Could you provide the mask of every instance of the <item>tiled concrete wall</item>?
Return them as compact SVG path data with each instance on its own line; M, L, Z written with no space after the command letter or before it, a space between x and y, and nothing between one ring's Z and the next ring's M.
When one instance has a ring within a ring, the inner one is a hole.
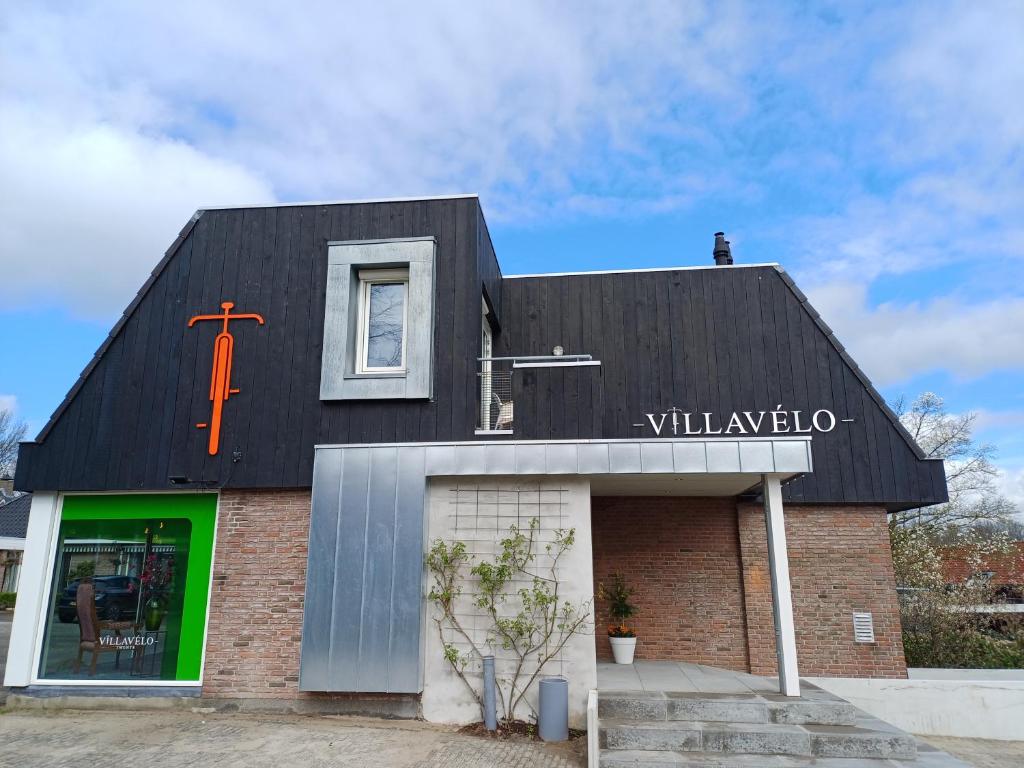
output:
M593 629L589 481L577 478L545 478L540 480L509 477L479 478L432 478L429 487L429 542L461 540L474 558L467 568L500 552L500 540L509 535L509 526L515 523L525 532L532 517L539 517L538 556L531 569L543 577L549 576L550 558L544 554L546 544L553 541L555 530L575 528L575 543L559 562L557 573L561 583L559 600L587 606L586 634L574 636L554 659L542 669L542 675L565 675L570 681L569 697L570 725L585 728L587 693L596 686L596 665L591 634ZM423 716L433 722L466 723L480 720L480 709L444 657L437 625L438 609L428 604L425 628L424 690L422 697ZM515 658L497 642L487 642L492 620L473 604L472 579L462 581L464 592L456 604L457 618L479 648L496 656L497 677L510 676ZM466 674L477 691L482 689L482 673L479 658L473 657ZM453 644L462 652L468 652L470 646L446 628L443 642ZM520 719L530 720L530 708L521 705L515 712ZM526 698L536 707L536 683ZM534 672L536 665L523 668L527 677ZM509 604L509 616L518 604L513 599ZM529 587L528 581L517 586Z

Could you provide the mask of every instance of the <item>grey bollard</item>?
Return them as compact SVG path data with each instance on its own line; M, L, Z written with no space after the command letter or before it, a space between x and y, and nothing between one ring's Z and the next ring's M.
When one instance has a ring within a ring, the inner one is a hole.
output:
M541 680L539 684L539 699L538 734L543 741L551 742L566 741L568 737L568 680L563 677L548 677Z
M494 656L483 656L484 701L484 721L486 730L493 732L497 729L496 712L496 694L495 671L495 661Z

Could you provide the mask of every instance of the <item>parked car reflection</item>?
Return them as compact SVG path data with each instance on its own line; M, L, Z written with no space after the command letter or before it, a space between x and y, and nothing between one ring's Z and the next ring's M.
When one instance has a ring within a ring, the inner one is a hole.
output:
M134 617L139 597L139 578L131 576L100 576L91 578L95 588L95 602L98 618L108 621L117 621L123 618ZM74 579L64 590L57 603L57 612L59 620L64 623L77 622L76 593L82 579Z

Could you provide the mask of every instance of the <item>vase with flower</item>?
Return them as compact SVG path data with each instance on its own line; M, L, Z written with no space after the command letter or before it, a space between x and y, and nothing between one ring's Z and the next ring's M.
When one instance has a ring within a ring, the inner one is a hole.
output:
M615 662L619 664L632 664L637 640L635 631L625 622L636 614L636 607L630 600L635 590L627 585L621 574L612 574L609 586L599 585L600 597L607 602L608 615L615 622L608 626L608 634Z

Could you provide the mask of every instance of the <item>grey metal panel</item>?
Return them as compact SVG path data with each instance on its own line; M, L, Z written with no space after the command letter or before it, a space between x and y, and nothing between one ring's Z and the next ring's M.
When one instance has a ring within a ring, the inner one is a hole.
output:
M370 463L369 449L359 448L344 453L341 491L335 513L338 517L338 541L334 561L334 584L332 601L331 656L326 690L343 691L356 690L359 655L359 634L353 630L352 622L361 615L363 595L363 566L366 549L369 477Z
M418 692L421 688L420 629L422 622L422 559L424 550L425 448L392 446L318 450L315 462L313 500L300 677L301 691Z
M397 447L371 449L367 501L367 525L362 577L362 602L358 629L359 645L357 672L357 690L367 692L388 690L388 635L391 625L391 606L395 545L397 473Z
M388 653L389 665L387 679L389 692L419 692L422 688L420 671L422 662L421 628L424 624L425 603L422 599L423 557L426 542L425 473L425 449L418 447L401 447L398 453L397 484L395 500L396 517L393 559L393 585L391 595Z
M742 471L740 466L738 441L714 442L708 441L706 445L707 461L707 472L712 473L729 473Z
M435 476L455 474L456 470L455 455L455 446L449 445L438 445L434 446L427 446L425 455L426 469L427 474L431 476Z
M327 288L321 369L320 400L383 399L423 399L431 397L435 270L436 249L434 237L331 243L328 248ZM407 316L409 320L406 336L406 371L402 374L355 374L354 351L357 327L355 297L356 269L367 267L406 267L409 272Z
M609 450L610 472L615 473L638 473L642 472L639 443L609 443Z
M546 446L546 462L548 474L578 474L578 446L574 444L553 443Z
M646 442L641 444L641 466L643 472L662 473L672 473L674 468L672 445L664 442Z
M739 442L741 471L746 472L773 472L775 467L772 446L772 442Z
M299 686L301 690L313 690L327 679L330 656L331 623L333 610L334 561L337 543L338 519L336 512L339 501L343 455L341 451L318 452L315 462L307 565L306 596L304 607L302 641L302 655Z
M673 443L674 470L679 473L703 473L708 471L708 466L706 450L706 443L702 441L697 442L687 441Z
M511 445L488 445L484 447L486 474L515 474L515 448Z
M416 693L422 689L421 631L425 624L423 592L423 556L426 547L425 508L426 477L436 475L667 473L739 472L742 453L745 472L791 474L809 468L810 441L782 439L771 441L727 440L603 441L421 445L405 444L318 447L315 460L300 681L300 690L312 691Z
M519 444L515 446L516 466L516 474L546 474L546 453L544 444Z
M461 445L455 447L455 474L462 475L478 475L485 474L486 470L485 455L485 446L481 445Z
M777 472L781 466L785 471L800 472L808 472L812 471L810 443L806 442L790 442L777 440L772 442L773 448L773 462Z
M604 474L609 472L609 451L607 443L583 443L578 446L578 461L580 474Z

